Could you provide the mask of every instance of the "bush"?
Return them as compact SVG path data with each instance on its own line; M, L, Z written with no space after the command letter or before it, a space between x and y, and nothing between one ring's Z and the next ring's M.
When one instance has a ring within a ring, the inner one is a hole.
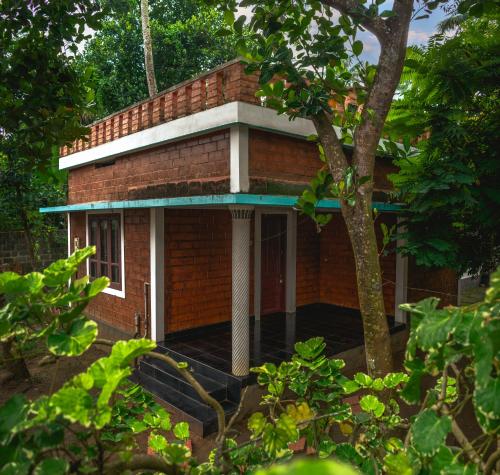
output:
M10 273L0 274L0 291L8 302L0 312L1 336L13 340L20 352L29 342L43 340L55 358L80 355L93 344L112 345L109 356L99 359L53 394L29 402L23 395L16 395L0 408L0 474L120 473L127 470L201 474L238 473L353 474L352 466L365 474L493 473L500 454L496 446L499 428L500 272L494 274L484 302L472 307L438 309L436 298L403 307L411 314L411 327L405 362L405 371L374 379L361 372L350 379L342 374L343 360L326 358L321 336L296 344L293 360L276 365L269 363L253 369L261 386L266 390L261 402L264 409L251 415L248 421L251 439L241 444L229 436L232 421L225 427L222 409L193 378L186 365L153 352L156 343L145 339L121 341L114 344L97 338L97 327L81 313L89 300L108 284L104 279L89 283L86 278L67 283L78 267L94 250L86 249L47 268L42 274L32 273L25 276ZM133 362L145 355L162 359L177 369L219 414L219 434L208 462L198 463L186 444L189 434L188 423L171 424L169 415L139 386L129 383ZM480 435L470 441L459 424L460 413L472 406ZM297 442L315 457L283 466L294 457L293 447ZM138 452L137 435L148 431L151 455ZM402 401L415 406L412 417L405 417L399 410ZM433 382L424 392L423 377ZM351 396L357 396L359 407L351 402ZM342 462L320 461L332 458Z

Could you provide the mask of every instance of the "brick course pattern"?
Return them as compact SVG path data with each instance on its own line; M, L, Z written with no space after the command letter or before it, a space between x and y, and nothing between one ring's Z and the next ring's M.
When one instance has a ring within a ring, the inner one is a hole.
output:
M11 231L9 232L0 232L0 272L12 271L23 274L33 271L32 265L25 236L23 231ZM65 229L56 231L45 239L40 241L40 248L38 252L40 264L40 268L45 268L53 262L59 259L67 257L67 233Z
M340 213L334 213L332 221L322 230L320 237L321 242L320 249L320 303L327 303L355 309L359 308L354 257L347 230ZM385 308L387 314L394 315L395 295L395 287L396 257L394 253L380 257L382 273ZM389 214L381 214L377 220L376 229L380 249L382 238L379 224L384 221L389 227L395 222L396 216Z
M279 186L286 184L293 186L297 184L307 185L323 165L319 158L316 144L302 139L294 138L274 133L251 129L249 136L249 172L251 183L255 191L272 192L273 183ZM388 174L396 172L397 168L392 164L390 159L380 157L376 159L375 174L375 191L392 191L392 183L387 179Z
M297 218L297 228L296 281L296 306L318 303L320 300L320 235L317 231L314 222L308 217L299 215Z
M165 299L166 331L171 332L226 321L231 318L231 263L232 231L231 216L228 210L165 210L165 282L166 292Z
M150 278L149 223L149 209L138 209L136 210L124 210L123 224L124 228L125 276L125 299L108 294L101 293L90 303L86 310L88 316L120 330L129 335L135 334L134 316L137 311L144 317L144 282L149 282ZM80 247L84 247L86 243L86 218L85 213L71 213L71 248L73 252L74 238L79 237ZM86 274L86 268L84 267L78 271L80 277Z
M152 98L142 101L97 122L90 127L90 133L86 138L77 140L70 146L61 147L60 153L61 157L106 143L127 135L176 119L235 101L240 101L255 104L260 104L260 100L254 96L258 86L258 74L246 75L244 71L244 66L238 60L234 60L197 77L174 86Z
M113 164L106 166L89 165L69 171L68 203L72 204L99 201L113 201L162 197L229 192L229 131L226 130L165 145L119 158Z

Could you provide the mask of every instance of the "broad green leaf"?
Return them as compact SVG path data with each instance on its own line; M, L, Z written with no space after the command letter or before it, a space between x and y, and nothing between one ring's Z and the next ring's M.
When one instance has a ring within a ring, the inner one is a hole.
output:
M384 457L384 472L390 475L413 475L413 470L412 465L407 455L403 451L395 454L389 454Z
M179 465L184 463L188 460L191 455L191 451L185 445L174 443L168 445L163 451L163 455L167 463L174 465Z
M424 456L430 456L436 453L445 440L451 428L451 419L447 416L439 416L431 409L426 409L417 416L411 427L411 438L413 447Z
M373 380L371 377L364 373L359 372L355 374L354 379L360 386L364 388L368 388L372 386Z
M399 372L400 373L390 373L385 376L383 380L383 383L386 388L392 389L396 387L400 384L405 383L409 380L409 376L407 374Z
M100 293L106 288L109 286L110 280L106 277L99 277L91 282L88 291L87 295L90 299L94 297Z
M49 406L55 413L55 415L61 415L66 419L73 423L77 422L87 428L91 423L94 404L93 399L87 391L81 388L73 387L67 385L62 388L51 396L49 402Z
M173 431L175 436L179 439L181 440L185 440L189 439L189 424L186 422L180 422L176 424L175 425Z
M276 464L266 469L256 470L255 475L356 475L359 473L348 465L336 461L328 460L301 459L288 464Z
M362 41L358 40L355 40L352 46L352 50L355 55L358 56L362 53L363 49L363 45Z
M121 366L126 365L136 358L152 350L156 347L156 343L147 339L133 339L125 341L119 341L113 345L110 357L117 365Z
M369 413L373 413L377 417L381 417L385 410L385 404L380 401L376 396L370 395L365 395L360 400L360 406L362 410Z
M161 454L168 444L167 440L162 435L156 434L151 434L149 438L148 443L149 447L154 451Z
M481 412L486 419L485 424L489 430L496 429L500 424L500 377L488 377L486 384L479 386L476 384L474 395L474 404L477 411Z
M16 433L17 431L17 427L25 421L28 413L29 407L28 401L24 395L17 394L10 398L5 404L0 407L0 444L7 444Z
M64 332L63 330L59 330L49 335L47 341L49 349L53 354L60 356L79 356L87 350L95 340L97 336L98 330L97 324L83 315L71 323L68 332Z
M316 337L310 339L305 342L297 342L294 347L299 356L306 360L313 360L319 357L323 352L326 346L322 337Z
M69 465L67 461L62 459L52 458L47 458L37 465L34 471L34 475L63 475L67 473L69 469Z
M342 383L342 387L345 393L348 394L354 393L360 389L360 385L355 381L351 380L348 380Z
M250 417L247 425L249 429L252 433L253 437L258 437L263 431L266 424L266 419L263 414L264 413L258 412L254 412Z

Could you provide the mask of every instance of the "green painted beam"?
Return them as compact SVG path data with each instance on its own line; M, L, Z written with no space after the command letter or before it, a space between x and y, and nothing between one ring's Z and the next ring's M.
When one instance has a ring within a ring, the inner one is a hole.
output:
M70 205L40 208L41 213L71 212L80 211L103 210L138 208L146 208L163 207L167 208L186 207L199 207L229 205L233 204L276 207L295 207L298 198L293 196L263 195L237 193L235 194L213 195L136 200L122 201L82 203ZM340 205L338 199L324 199L318 203L317 208L325 211L339 209ZM379 202L374 202L372 206L380 211L390 211L394 212L400 210L401 205Z

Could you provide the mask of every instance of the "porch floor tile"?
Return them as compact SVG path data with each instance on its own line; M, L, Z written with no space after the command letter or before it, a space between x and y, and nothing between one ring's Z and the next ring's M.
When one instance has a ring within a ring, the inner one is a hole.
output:
M315 304L298 308L295 316L287 316L283 313L262 316L260 321L251 318L250 331L250 350L251 366L259 365L265 362L279 363L290 358L293 353L293 347L296 341L304 341L315 336L324 336L327 355L331 356L363 344L363 328L359 311L326 304ZM166 348L225 372L231 372L231 321L219 324L170 334L166 336L164 344ZM404 324L396 324L393 317L388 317L389 327L392 333L404 328Z

